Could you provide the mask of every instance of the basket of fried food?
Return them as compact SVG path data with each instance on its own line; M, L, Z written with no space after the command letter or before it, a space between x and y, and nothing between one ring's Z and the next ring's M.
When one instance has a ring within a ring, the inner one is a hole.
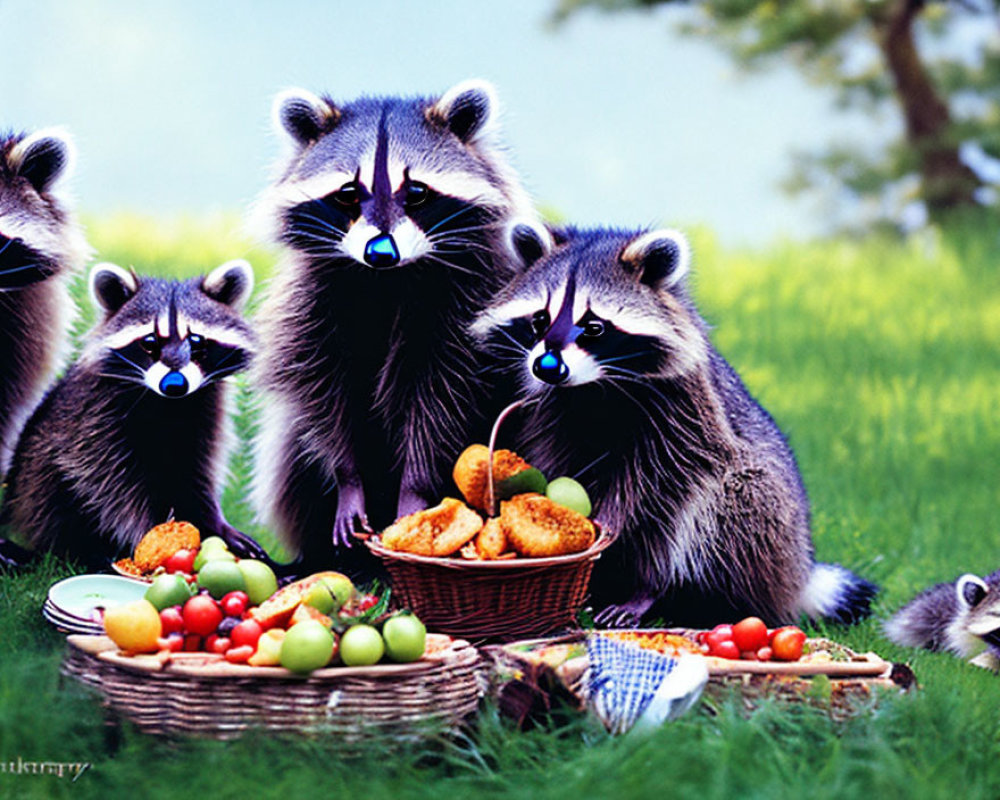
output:
M433 630L474 640L500 640L544 634L573 627L585 600L593 563L616 537L589 517L590 503L581 485L564 478L549 484L540 473L509 450L492 452L493 473L489 473L490 451L484 445L473 445L460 456L454 471L454 481L465 499L445 498L439 505L401 518L378 535L365 538L367 545L383 562L390 576L394 601L412 610Z

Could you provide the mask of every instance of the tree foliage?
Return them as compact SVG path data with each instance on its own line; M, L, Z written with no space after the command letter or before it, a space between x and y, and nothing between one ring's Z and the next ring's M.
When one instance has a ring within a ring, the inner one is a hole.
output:
M796 192L824 186L852 199L867 219L900 221L905 212L921 211L938 223L957 211L984 206L996 208L1000 169L1000 0L560 0L554 16L561 21L583 5L613 11L670 5L690 7L679 30L719 42L744 68L764 67L778 58L789 58L813 84L831 89L837 105L871 112L894 106L902 119L900 137L879 150L865 150L836 143L821 153L796 153L785 187Z

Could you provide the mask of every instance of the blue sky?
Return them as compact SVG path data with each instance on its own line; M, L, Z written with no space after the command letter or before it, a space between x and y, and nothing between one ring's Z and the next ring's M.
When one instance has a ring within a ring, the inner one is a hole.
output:
M264 185L280 144L270 128L270 103L275 92L295 84L345 100L360 94L436 94L467 76L493 80L505 107L504 132L514 162L537 201L579 224L708 226L727 243L764 243L782 235L802 237L824 230L823 208L818 203L784 197L777 186L793 149L816 148L842 136L860 142L895 123L833 112L829 99L788 68L745 77L712 45L673 34L673 11L608 15L585 11L555 30L545 24L556 0L390 2L260 2L256 0L132 0L0 0L4 44L0 54L0 128L28 129L53 124L66 125L77 138L80 157L73 189L81 208L97 215L125 209L154 216L242 209Z

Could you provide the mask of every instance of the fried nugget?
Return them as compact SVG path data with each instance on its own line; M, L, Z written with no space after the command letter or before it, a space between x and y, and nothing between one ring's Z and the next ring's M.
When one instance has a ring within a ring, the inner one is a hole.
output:
M456 462L453 472L453 479L468 504L474 508L488 512L488 465L489 449L483 444L474 444L465 449ZM512 451L500 449L493 453L493 478L495 488L504 481L528 470L534 470L529 463ZM538 480L544 489L544 478L536 471ZM531 488L538 488L534 481Z
M455 498L445 498L440 505L402 517L383 531L381 541L387 549L428 556L450 556L475 537L483 525L483 521L477 513Z
M168 558L181 549L198 549L201 543L199 530L189 522L171 520L156 526L146 533L136 546L133 558L134 563L144 574L151 572L164 563Z
M500 557L508 548L508 542L499 518L492 518L487 520L475 539L475 546L478 557L485 560L494 560Z
M586 517L539 494L522 494L502 503L500 521L505 536L519 554L526 557L551 557L579 552L591 546L596 538L596 530L593 523Z

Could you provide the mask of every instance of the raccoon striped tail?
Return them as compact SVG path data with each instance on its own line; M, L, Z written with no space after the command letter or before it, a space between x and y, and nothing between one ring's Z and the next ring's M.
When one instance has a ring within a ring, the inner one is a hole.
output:
M815 619L821 618L836 622L848 624L856 622L869 616L871 612L871 602L879 590L878 586L863 579L844 567L834 564L816 563L813 569L800 601L801 610L809 616Z

